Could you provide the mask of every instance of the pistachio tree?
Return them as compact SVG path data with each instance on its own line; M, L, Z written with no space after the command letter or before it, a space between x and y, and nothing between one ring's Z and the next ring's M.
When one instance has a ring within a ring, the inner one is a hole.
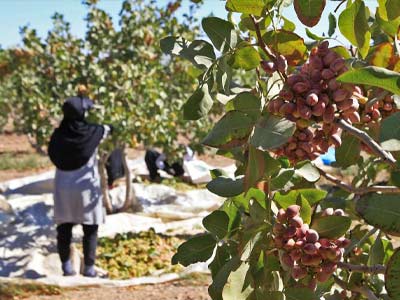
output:
M398 155L400 140L399 121L400 67L399 44L400 6L398 1L378 0L376 10L368 6L368 1L358 0L337 1L337 8L329 12L325 33L321 37L311 29L321 21L327 0L229 0L225 3L229 18L205 17L201 25L209 40L190 40L179 35L166 36L159 44L165 53L187 59L203 69L196 88L182 108L187 120L206 118L216 100L225 98L225 112L203 140L203 144L217 149L219 154L236 160L237 168L234 178L217 169L212 171L212 181L206 186L210 191L226 199L222 206L202 220L207 233L191 238L180 246L172 261L186 266L197 262L210 260L212 282L208 292L213 299L400 299L400 252L395 237L400 235L400 188ZM317 159L331 147L335 148L336 161L330 168L322 167ZM293 7L308 36L297 33L295 24L285 16L287 6ZM232 84L235 78L233 70L242 70L254 81L242 88ZM346 40L337 41L339 31ZM323 184L328 190L320 189Z
M205 136L209 123L206 119L192 122L189 131L181 115L180 109L188 95L188 87L193 88L198 71L185 60L178 58L171 59L164 55L158 45L158 40L167 35L181 35L189 39L194 39L199 31L193 14L198 5L193 3L180 24L177 19L181 1L170 2L166 7L160 7L156 1L123 1L117 20L113 20L108 12L101 9L95 0L91 0L84 3L87 10L85 36L80 38L73 35L69 24L62 15L57 13L52 17L53 26L43 40L34 29L25 26L21 30L23 42L21 48L5 49L7 55L0 59L2 69L1 77L2 85L0 90L2 101L9 103L16 131L28 134L38 151L44 151L53 130L62 117L61 106L66 98L77 94L90 97L96 104L89 117L90 121L111 125L115 128L113 135L102 147L100 153L100 168L102 176L104 195L107 196L104 166L108 156L115 147L125 149L140 145L163 148L165 152L175 153L178 148L178 138L187 138L196 146L198 139ZM130 202L132 198L130 172L126 170L127 194L123 210L131 206ZM105 196L107 211L112 212L111 205ZM126 168L126 152L124 162Z

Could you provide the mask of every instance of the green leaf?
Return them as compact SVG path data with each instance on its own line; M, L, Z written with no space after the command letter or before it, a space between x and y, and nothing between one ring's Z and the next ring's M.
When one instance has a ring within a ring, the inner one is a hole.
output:
M284 56L287 60L289 65L297 66L301 62L305 60L307 52L307 48L305 44L303 39L298 35L292 32L283 30L275 30L273 31L269 31L262 36L263 40L273 51L278 53Z
M212 64L215 59L215 55L213 47L209 42L202 40L194 40L192 43L188 44L188 42L180 38L181 39L176 39L174 47L170 54L178 55L188 60L194 64L198 68L202 69L209 68ZM171 42L166 41L163 47L167 50Z
M230 87L232 79L232 68L228 65L227 61L227 57L223 57L223 58L219 60L218 65L216 80L219 88L224 94L229 96L230 94Z
M229 22L225 20L215 17L208 17L202 19L202 25L203 29L212 42L214 46L217 50L225 52L231 49L235 48L236 44L237 44L238 38L233 25Z
M245 192L252 187L256 186L256 184L266 176L269 176L278 171L280 167L280 163L276 160L271 157L268 152L264 152L257 149L250 145L249 146L249 151L248 160L244 182L245 188L244 187Z
M332 215L333 216L322 216L314 219L311 227L317 231L321 237L328 238L332 239L341 237L347 232L351 225L351 220L349 217Z
M271 179L271 189L274 190L283 189L286 185L292 178L295 172L293 169L281 169L277 175Z
M254 132L250 139L250 143L255 147L263 151L272 150L277 148L285 144L293 134L295 130L296 124L284 118L280 118L271 114L264 114L258 121L255 127Z
M255 26L252 20L249 16L248 14L243 14L242 13L241 18L239 25L239 28L243 31L248 31L246 30L254 31L256 30ZM261 31L264 31L271 23L271 17L268 15L264 15L264 16L259 18L258 21L259 21L258 25Z
M233 12L237 12L245 14L251 14L257 16L262 16L262 13L265 6L265 4L263 0L228 0L226 4L226 10Z
M246 242L241 255L241 260L244 261L249 261L253 253L253 251L255 252L257 251L257 255L260 255L256 249L260 247L256 247L261 243L263 243L263 238L264 236L262 231L258 231L257 233L251 235L251 238ZM263 208L260 209L264 210Z
M329 48L333 51L338 54L345 59L350 59L352 57L348 50L345 47L341 46L336 46L331 48Z
M391 298L391 299L396 300L400 299L400 248L398 248L394 253L390 259L387 265L385 276L385 287L388 294Z
M172 54L179 55L179 54L182 49L182 44L186 42L183 39L174 37L173 36L169 36L160 40L160 47L162 51L166 54Z
M219 196L224 197L231 197L236 196L242 193L243 193L244 188L243 187L243 177L238 178L234 179L228 177L222 176L216 178L209 182L206 186L209 191Z
M264 174L265 176L270 177L281 169L281 163L276 159L271 156L268 152L264 152L265 169Z
M252 200L254 201L250 201L249 209L249 213L251 218L254 222L256 224L262 224L264 223L267 216L267 215L265 207L265 201L259 202L256 200Z
M341 82L358 84L375 86L389 91L395 94L400 94L400 73L399 73L382 68L373 66L369 66L363 68L350 70L343 74L336 79Z
M213 104L213 101L209 93L207 84L204 84L202 88L197 89L193 94L183 106L183 114L185 120L197 120L207 115Z
M249 47L243 47L236 50L231 58L230 65L235 69L243 69L247 71L254 69L260 65L261 58L257 50L251 46L247 46Z
M310 205L306 198L300 194L299 195L296 204L300 206L301 207L300 214L301 218L303 219L304 223L309 224L311 223L312 210Z
M335 156L337 165L343 168L346 168L354 164L356 164L360 156L361 147L361 143L359 139L349 134L345 134L347 135L342 135L342 143L340 147L336 149Z
M253 199L258 202L261 203L265 200L266 197L264 192L259 189L255 188L250 188L247 192L237 196L233 198L232 199L236 206L247 212L249 211L249 204L251 199Z
M336 29L337 23L336 17L331 13L330 13L328 18L329 22L328 36L329 34L330 38L334 33Z
M315 182L320 179L320 174L318 170L311 162L307 161L305 162L299 163L296 167L295 173L310 182Z
M296 201L300 193L304 198L306 198L310 205L312 206L314 205L325 198L327 194L327 192L322 190L316 189L299 189L297 190L291 190L288 194L284 194L280 192L276 192L274 196L274 200L283 208L285 209L291 205L296 204Z
M250 298L247 299L250 300L265 300L263 299L272 300L285 300L285 298L283 292L279 291L267 291L263 289L263 290L257 289L259 290L254 291Z
M225 285L227 281L229 276L233 270L237 270L241 263L240 258L241 257L235 256L230 260L222 266L217 274L213 279L213 281L208 290L209 294L213 300L223 300L222 296L222 292Z
M384 119L381 124L380 137L380 142L384 150L391 151L400 151L400 112L398 112Z
M393 38L397 35L397 31L400 24L400 18L397 18L393 20L388 21L383 19L379 11L377 11L375 17L376 23L379 24L380 29L382 29L384 33L385 33L391 37Z
M244 190L245 192L251 188L251 187L255 187L256 185L264 176L265 167L264 152L258 150L250 145L249 148L248 160L244 180Z
M227 103L225 107L227 111L234 110L239 111L244 113L255 120L260 116L261 112L261 102L260 98L256 96L249 92L243 92L239 94L234 98Z
M220 239L223 239L226 235L228 231L229 222L229 218L227 214L223 211L219 210L215 210L217 211L214 211L209 215L204 218L202 222L204 227L209 231L215 235Z
M297 15L300 21L305 25L309 27L312 27L316 25L319 21L326 4L326 0L294 0L294 7Z
M395 170L391 172L391 183L398 187L400 187L400 171Z
M388 262L394 251L393 247L393 243L390 241L386 239L382 239L382 240L384 247L384 254L385 252L384 262L383 264L387 265Z
M385 256L385 252L383 243L381 238L379 236L375 241L373 245L371 247L369 252L368 265L370 266L379 264L383 264L383 263Z
M231 272L223 289L222 294L222 299L237 300L246 300L251 293L253 289L250 285L244 289L246 275L250 267L249 263L243 262L237 270Z
M203 235L197 236L190 239L179 246L176 254L172 258L172 264L176 264L181 263L184 267L194 263L207 261L212 255L217 242L215 240L210 234L205 234Z
M358 47L360 54L364 59L368 53L369 47L370 47L371 33L369 30L367 8L365 6L364 2L360 0L356 0L354 3L349 6L340 14L338 23L341 33L354 45Z
M372 48L368 57L367 57L372 65L379 67L388 68L394 59L394 48L392 44L393 43L386 42L378 45Z
M280 17L284 20L284 22L283 29L287 31L294 31L296 29L296 25L291 21L283 16Z
M230 199L229 199L224 202L224 203L221 208L228 216L229 217L228 232L230 232L234 230L240 225L241 217L238 207L234 201Z
M218 177L223 176L229 177L228 173L225 170L221 169L212 169L211 171L210 169L210 174L212 179L214 179Z
M400 2L396 0L378 0L379 5L378 7L378 11L383 20L387 21L397 19L400 15Z
M393 194L390 195L386 194L378 194L374 193L374 194L365 195L358 200L356 204L356 210L365 221L369 224L375 227L379 228L386 233L394 235L400 236L400 215L399 194Z
M247 139L251 132L254 125L254 121L248 116L245 113L237 111L228 111L216 124L203 141L203 144L213 147L225 149L239 146L246 142Z
M306 35L310 38L316 41L321 41L327 38L324 37L321 37L313 33L307 28L306 29Z
M215 255L213 261L210 263L209 268L211 271L212 277L214 278L225 263L226 264L230 259L230 255L228 251L228 248L226 244L221 245L223 246L217 246Z
M275 271L279 271L281 267L280 266L280 262L278 257L273 255L265 255L264 260L264 266L266 271L270 273L274 272Z
M286 288L285 291L286 300L318 300L315 294L310 289L306 288Z

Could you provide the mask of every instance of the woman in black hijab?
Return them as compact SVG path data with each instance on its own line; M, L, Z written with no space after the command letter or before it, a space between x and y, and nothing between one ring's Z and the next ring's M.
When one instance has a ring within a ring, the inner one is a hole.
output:
M85 265L83 275L90 277L96 277L94 266L96 253L98 225L104 222L105 216L102 201L102 195L97 163L97 149L100 143L112 129L106 125L89 124L85 119L86 114L93 105L91 99L80 97L67 98L62 108L64 117L60 125L52 134L48 150L49 157L56 167L54 194L54 214L57 227L57 246L62 265L63 275L68 276L75 275L70 258L70 248L73 225L82 224L84 233L83 240L83 248Z

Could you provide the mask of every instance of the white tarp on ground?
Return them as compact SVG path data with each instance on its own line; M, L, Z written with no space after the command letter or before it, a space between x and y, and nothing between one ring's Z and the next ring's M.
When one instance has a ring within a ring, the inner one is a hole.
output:
M83 278L79 276L69 278L61 276L60 264L56 249L56 233L53 221L53 200L52 195L49 191L49 182L54 174L47 173L11 181L1 185L2 188L6 187L7 202L11 205L13 221L0 231L0 277L18 277L34 279L63 286L69 286L89 284L96 284L117 286L147 283L155 283L178 278L180 274L174 274L137 278L125 281L117 280ZM134 184L135 193L140 204L143 208L142 212L136 214L122 213L107 216L105 224L100 227L99 237L111 237L118 233L129 232L137 232L154 228L156 232L170 234L195 234L203 231L201 221L204 216L222 204L222 199L205 190L193 190L185 192L179 192L167 186L155 184L150 185ZM115 203L122 201L124 196L124 186L111 190L111 197ZM79 243L83 230L77 225L74 229L74 241ZM207 269L205 264L200 264L185 270L186 273L192 270L203 271ZM43 187L43 181L47 183ZM21 191L29 195L24 195Z
M0 183L0 193L7 195L23 194L38 195L45 193L51 193L53 190L53 186L55 171L51 170L42 174L15 179ZM194 159L195 160L188 161L184 163L185 175L189 177L194 184L208 183L211 179L210 173L209 171L216 168L200 160ZM143 157L137 159L128 161L128 166L131 171L133 176L141 176L149 174ZM228 175L233 176L236 169L234 164L222 168ZM162 174L168 176L165 172Z

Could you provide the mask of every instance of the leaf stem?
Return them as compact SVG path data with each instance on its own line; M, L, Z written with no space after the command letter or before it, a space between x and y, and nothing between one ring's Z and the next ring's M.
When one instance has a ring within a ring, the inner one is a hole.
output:
M342 0L337 6L334 11L336 13L340 7L340 6L344 4L347 0Z
M369 231L356 243L352 245L351 245L347 248L346 249L344 253L344 256L347 256L354 248L358 247L364 243L369 237L375 234L378 230L377 228L374 228Z
M267 191L265 199L266 201L265 206L266 204L267 216L267 220L270 224L271 222L271 216L272 206L271 208L272 200L271 185L271 181L270 176L267 181Z

